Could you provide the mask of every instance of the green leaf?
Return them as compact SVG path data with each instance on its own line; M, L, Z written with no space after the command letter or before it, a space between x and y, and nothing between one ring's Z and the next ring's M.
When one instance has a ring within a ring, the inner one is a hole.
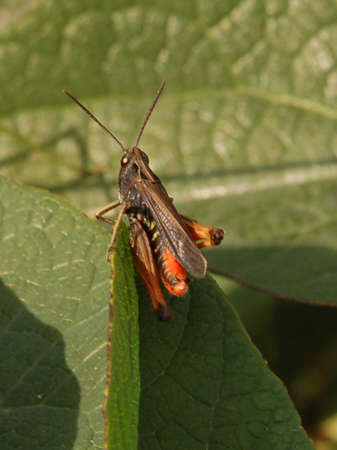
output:
M167 324L160 323L154 318L142 285L140 300L140 362L142 382L139 449L218 449L222 448L235 449L315 449L301 428L299 418L281 382L268 369L265 361L259 352L252 344L233 308L211 277L207 276L204 280L191 282L189 294L182 298L171 298L170 307L173 312L173 319Z
M206 252L210 270L271 294L282 297L319 303L336 305L335 287L337 282L336 271L334 217L331 213L334 201L335 180L304 185L301 189L297 187L290 187L278 192L252 193L243 198L235 200L227 198L217 202L218 209L223 208L228 216L226 231L231 234L232 242L227 247L223 246ZM246 209L248 201L251 209ZM212 217L216 224L216 218ZM238 212L242 213L241 218Z
M123 223L118 235L112 262L113 277L111 283L110 329L109 338L109 385L106 393L105 414L106 420L108 449L136 450L138 446L138 425L140 384L139 361L139 337L138 314L138 297L134 281L134 270L132 257L130 251L128 235L126 227Z
M318 305L309 305L302 302L290 302L268 296L256 290L252 291L230 280L217 276L220 285L230 298L237 311L244 326L253 342L257 346L268 362L270 368L286 385L290 396L300 416L304 427L311 436L314 429L319 430L322 436L315 440L315 444L320 447L319 441L325 440L328 449L333 449L334 414L337 405L336 372L337 334L336 332L337 308L323 308Z
M102 229L61 198L43 191L19 186L0 178L1 207L0 236L1 259L0 264L1 352L3 356L0 379L2 396L0 445L2 449L58 448L103 448L104 432L102 409L106 376L106 350L110 269L105 260L109 239ZM140 399L139 448L189 448L215 448L226 445L230 448L250 448L259 441L259 448L313 448L301 427L299 419L280 381L268 370L265 362L244 331L236 314L212 279L208 275L205 280L191 283L190 293L187 297L170 299L173 318L169 324L157 322L146 290L140 284L140 363L142 390ZM137 301L127 232L124 225L120 231L113 263L113 307L110 347L110 380L106 413L110 448L130 449L137 448L138 438L137 433L139 394L138 338Z
M336 285L334 255L337 240L335 221L336 160L335 153L337 106L334 38L337 16L335 5L327 0L318 2L302 1L288 5L270 0L266 2L257 1L161 2L157 0L124 2L52 0L25 5L18 16L10 4L2 6L3 23L0 38L1 91L0 108L0 157L2 174L21 182L46 187L62 194L90 214L117 196L117 179L121 154L117 145L61 92L66 89L83 101L116 135L125 146L133 145L147 110L163 78L167 79L167 85L141 140L141 146L149 155L152 167L159 175L183 212L206 224L222 226L227 232L225 241L230 250L216 260L218 271L251 286L288 297L335 304ZM242 271L241 261L249 259Z
M110 269L104 258L109 240L107 234L96 224L67 202L45 191L21 187L0 177L0 275L0 350L1 354L0 375L1 406L0 447L5 450L18 449L66 449L103 448L104 436L102 404L106 378L109 287Z
M336 305L337 301L334 289L337 281L335 257L335 252L327 247L320 247L313 244L309 246L293 246L243 247L219 249L213 252L207 252L207 258L210 264L210 270L217 273L241 282L246 286L259 289L264 293L294 300Z

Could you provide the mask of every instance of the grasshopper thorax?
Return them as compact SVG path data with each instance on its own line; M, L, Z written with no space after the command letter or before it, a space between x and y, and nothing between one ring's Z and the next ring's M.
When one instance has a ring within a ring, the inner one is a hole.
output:
M159 178L153 173L149 167L149 159L146 153L142 151L139 147L134 146L125 151L121 159L121 166L119 174L119 183L120 199L125 201L134 200L137 192L137 184L143 180L143 182L150 181L155 181Z

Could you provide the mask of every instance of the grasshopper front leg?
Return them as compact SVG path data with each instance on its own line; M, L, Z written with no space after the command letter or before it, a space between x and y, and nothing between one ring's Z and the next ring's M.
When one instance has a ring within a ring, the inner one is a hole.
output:
M120 200L118 200L106 206L97 212L95 216L97 220L99 220L109 224L114 225L113 232L112 232L110 245L108 249L107 256L107 261L111 263L111 255L113 251L115 244L118 231L124 214L125 214L126 206L125 204L121 204ZM118 216L116 221L109 218L104 217L104 214L121 205L123 206Z

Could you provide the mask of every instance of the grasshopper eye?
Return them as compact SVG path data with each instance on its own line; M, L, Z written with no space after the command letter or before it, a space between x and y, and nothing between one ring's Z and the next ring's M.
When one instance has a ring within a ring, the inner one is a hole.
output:
M129 161L128 157L125 155L124 154L121 160L121 166L123 167L127 165Z

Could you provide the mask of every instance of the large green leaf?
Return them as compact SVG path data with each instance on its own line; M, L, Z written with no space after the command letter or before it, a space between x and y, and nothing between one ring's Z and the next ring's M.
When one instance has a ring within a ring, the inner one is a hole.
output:
M105 390L107 362L108 308L110 269L104 258L109 240L104 230L58 196L39 190L20 186L1 178L0 260L1 355L1 449L98 449L103 447L104 429L102 406ZM236 314L213 280L208 275L205 280L192 283L189 296L168 299L173 315L171 323L161 323L156 320L147 292L140 283L140 364L142 391L140 402L140 438L138 448L204 448L215 449L226 446L232 449L247 448L314 449L301 427L299 419L282 384L267 368L266 363L245 332ZM137 304L132 264L126 228L122 226L113 260L112 308L111 321L109 400L105 403L110 448L137 449L139 386Z
M268 369L265 361L257 349L253 347L233 308L211 277L207 276L204 280L190 284L190 294L182 299L171 298L170 308L174 311L172 320L168 325L156 321L150 309L150 301L145 302L144 287L139 287L142 294L140 300L140 336L142 391L141 400L139 449L219 449L224 448L233 449L314 449L313 445L300 429L298 418L282 384Z
M47 192L19 186L0 178L0 258L1 358L0 370L1 402L0 448L5 450L18 449L67 449L102 448L104 441L102 406L106 378L107 360L108 310L110 269L105 260L105 254L109 239L104 231L75 208L60 198Z

